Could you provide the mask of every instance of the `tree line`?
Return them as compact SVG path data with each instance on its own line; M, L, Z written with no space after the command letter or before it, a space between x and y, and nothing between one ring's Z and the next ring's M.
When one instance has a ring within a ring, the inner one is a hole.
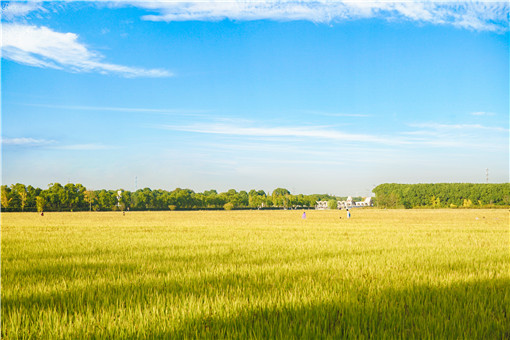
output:
M465 208L510 206L510 183L490 184L456 183L420 184L405 184L387 183L376 186L373 191L376 195L376 206L383 208L456 208L461 207Z
M3 211L102 211L131 210L135 211L158 210L230 209L293 208L313 208L318 200L345 200L345 197L338 197L325 194L307 195L300 194L292 195L288 189L278 188L271 193L267 193L262 190L238 191L234 189L219 193L215 189L197 193L192 190L178 188L172 191L159 189L155 190L148 188L140 189L133 192L126 190L89 190L81 184L69 183L65 185L58 183L50 183L47 190L19 183L11 186L1 185L1 206Z
M238 191L234 189L219 193L215 189L197 193L189 189L176 188L172 191L146 188L132 192L127 190L89 190L81 184L70 183L63 185L56 183L49 184L47 190L19 183L11 186L1 185L1 207L3 211L116 211L131 210L136 211L159 210L240 209L273 209L314 208L317 201L327 201L330 208L335 209L337 200L346 200L346 197L332 196L327 194L295 195L285 188L277 188L271 193L267 193L262 190ZM497 207L510 206L510 183L494 184L452 183L426 184L406 184L386 183L373 188L375 206L382 208L456 208ZM354 202L361 201L363 197L353 197Z

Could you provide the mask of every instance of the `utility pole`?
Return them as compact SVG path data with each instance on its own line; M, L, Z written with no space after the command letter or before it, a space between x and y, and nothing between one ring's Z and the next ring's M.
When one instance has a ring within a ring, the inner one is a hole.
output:
M135 176L135 193L137 190L137 176Z
M489 170L490 169L486 168L486 181L487 185L489 181Z

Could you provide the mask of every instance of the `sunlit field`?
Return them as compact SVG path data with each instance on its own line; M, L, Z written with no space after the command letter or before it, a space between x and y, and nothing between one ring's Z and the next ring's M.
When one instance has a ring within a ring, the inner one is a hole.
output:
M341 337L498 339L510 337L509 210L394 210L354 209L351 220L347 220L344 211L307 211L307 219L302 219L302 211L134 212L96 213L6 213L2 213L1 294L2 339L161 338L337 338Z

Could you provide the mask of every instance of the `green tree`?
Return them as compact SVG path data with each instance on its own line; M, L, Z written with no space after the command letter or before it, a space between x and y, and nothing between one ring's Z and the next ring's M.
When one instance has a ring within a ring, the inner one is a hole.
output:
M116 195L117 194L112 191L107 191L103 189L98 192L96 192L97 196L97 203L100 210L112 210L116 203Z
M257 191L255 190L250 190L249 195L248 204L250 207L257 208L263 207L268 204L266 204L266 200L267 198L266 193L262 190Z
M398 205L399 199L398 195L394 192L390 192L389 194L385 193L378 193L377 196L377 201L378 207L385 208L396 208Z
M469 199L464 199L463 203L463 207L468 208L472 207L472 201Z
M441 202L440 198L435 196L434 194L430 199L430 203L432 207L437 208L439 208L441 206Z
M10 190L6 185L2 185L1 188L1 205L3 209L8 209L12 198L10 198Z
M89 205L89 211L92 211L92 204L94 203L96 194L95 193L95 192L91 190L88 190L84 192L84 199Z
M338 205L337 200L335 200L331 199L330 201L329 199L327 204L329 209L338 209Z
M57 183L50 183L48 189L44 193L45 198L46 200L46 204L49 206L50 210L61 211L66 201L65 189L61 184Z
M240 207L248 207L249 203L249 196L247 192L245 191L240 191L237 195L237 206Z
M11 201L9 205L10 210L19 211L24 211L24 207L25 208L28 195L26 186L23 184L18 183L14 185L11 185L10 189L10 195Z
M38 212L43 212L46 204L46 202L45 198L41 196L37 196L36 199L36 207Z
M28 194L26 190L18 192L20 196L21 204L22 211L24 211L24 208L26 204Z
M287 208L289 205L289 201L290 191L284 188L278 188L273 191L272 196L273 205L278 207L282 207Z
M84 193L86 189L83 185L79 184L68 183L64 186L63 190L63 194L61 204L62 208L71 210L72 211L76 209L83 209L85 201L84 198Z

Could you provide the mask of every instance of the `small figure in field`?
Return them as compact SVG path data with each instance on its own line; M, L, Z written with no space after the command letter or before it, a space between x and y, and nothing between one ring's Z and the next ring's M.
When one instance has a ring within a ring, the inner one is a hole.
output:
M125 211L123 211L123 216L125 216Z
M306 219L306 212L303 212L302 217L302 219Z
M41 216L44 216L44 212L41 212Z
M347 208L347 219L350 219L351 215L349 208L348 210Z

